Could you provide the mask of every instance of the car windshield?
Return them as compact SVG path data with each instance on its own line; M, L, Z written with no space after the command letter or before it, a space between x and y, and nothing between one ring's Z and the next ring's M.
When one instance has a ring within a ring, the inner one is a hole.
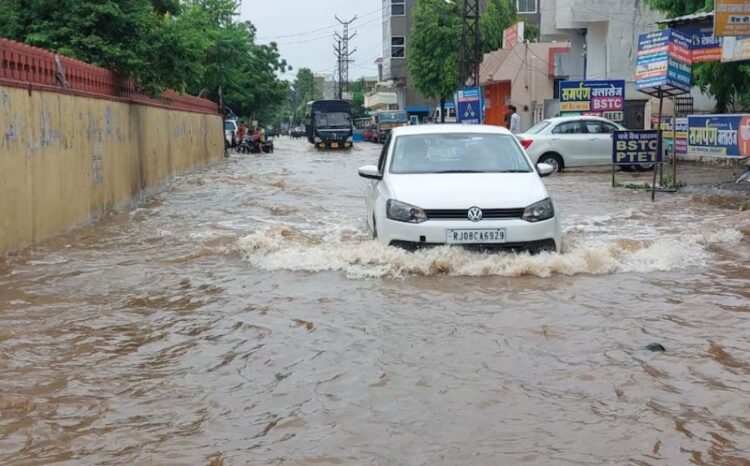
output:
M406 135L396 138L389 172L395 174L460 173L528 173L532 171L518 144L511 135L480 133L447 133L441 134Z
M225 130L230 131L230 130L233 131L235 130L235 124L232 122L225 122Z
M539 133L549 126L550 126L551 122L547 120L543 120L538 123L530 128L530 129L525 132L528 134L537 134Z
M319 113L315 115L315 123L317 127L325 128L346 127L351 127L351 121L349 113L340 112L334 113Z

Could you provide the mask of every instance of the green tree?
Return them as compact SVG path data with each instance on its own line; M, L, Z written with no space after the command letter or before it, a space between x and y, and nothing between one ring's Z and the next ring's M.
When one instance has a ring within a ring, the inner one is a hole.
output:
M486 10L480 15L480 29L482 37L483 49L485 53L491 52L502 48L503 36L504 30L515 24L518 20L515 0L489 0Z
M307 102L322 98L320 91L315 88L315 78L313 72L308 68L299 68L297 71L297 76L292 86L295 97L294 106L294 123L299 124L304 120Z
M694 83L704 92L715 98L717 102L716 111L721 112L735 111L750 107L750 65L741 63L722 63L712 62L693 64L693 73ZM649 6L665 13L670 17L680 16L713 9L713 0L646 0Z
M414 27L407 53L407 66L415 88L428 98L435 98L440 100L441 112L444 120L445 113L444 109L446 97L451 96L458 86L459 78L459 63L458 46L460 39L462 24L459 8L456 4L450 4L442 0L420 0L413 12Z
M255 43L255 28L251 23L237 21L239 0L0 0L0 35L41 47L109 69L136 80L142 89L154 96L169 88L218 101L220 90L230 108L247 116L269 118L283 109L289 85L277 75L286 71L287 66L274 43L263 45Z
M533 23L526 22L524 29L524 39L530 42L538 42L540 37L540 33L539 26Z
M349 87L352 97L351 105L353 118L363 118L368 116L368 111L364 106L366 87L366 82L364 78L361 78L360 80L350 83Z

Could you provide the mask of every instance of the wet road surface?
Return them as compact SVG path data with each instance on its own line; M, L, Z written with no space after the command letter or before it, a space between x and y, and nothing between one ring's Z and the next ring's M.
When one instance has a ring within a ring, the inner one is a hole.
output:
M377 159L379 147L363 143L350 153L317 153L304 142L281 139L273 156L235 156L214 166L178 177L135 210L113 213L96 224L61 235L0 262L0 465L246 465L486 465L517 464L748 465L750 454L750 218L738 213L736 200L687 192L660 196L654 205L643 192L609 188L609 173L574 172L544 179L563 214L564 248L562 255L484 255L446 247L412 254L371 243L363 224L363 185L355 169ZM643 346L657 341L666 347L664 354L645 351Z

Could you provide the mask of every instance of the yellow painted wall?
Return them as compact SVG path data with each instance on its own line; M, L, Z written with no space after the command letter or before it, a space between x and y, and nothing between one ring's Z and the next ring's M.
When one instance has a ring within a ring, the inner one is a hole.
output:
M90 220L116 206L126 204L145 189L153 187L169 176L221 158L223 154L223 129L219 115L200 114L50 92L43 92L0 86L0 254L25 246Z

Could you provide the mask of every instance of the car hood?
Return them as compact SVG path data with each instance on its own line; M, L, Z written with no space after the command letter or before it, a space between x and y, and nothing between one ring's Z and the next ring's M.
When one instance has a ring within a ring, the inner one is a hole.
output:
M388 179L389 188L394 199L426 209L467 209L474 206L482 208L518 208L525 207L548 197L544 184L536 173L488 173L486 174L424 174L390 175Z

